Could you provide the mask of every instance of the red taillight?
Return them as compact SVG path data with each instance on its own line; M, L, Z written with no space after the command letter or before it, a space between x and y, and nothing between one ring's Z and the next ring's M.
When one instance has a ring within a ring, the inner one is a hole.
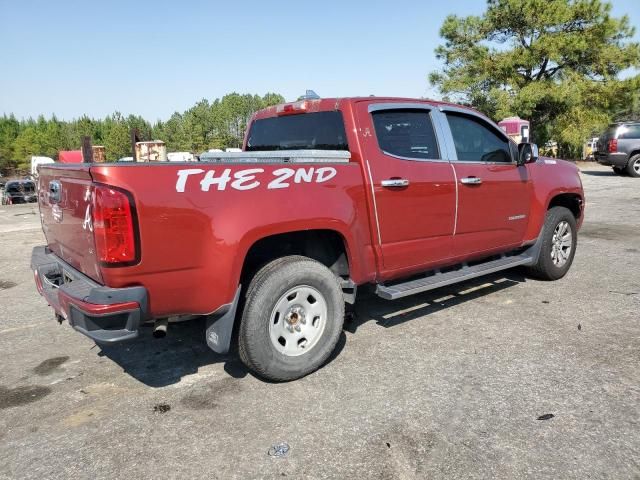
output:
M610 139L608 142L608 152L613 153L617 152L618 146L618 140L616 139Z
M95 186L93 197L93 227L97 253L100 261L107 264L114 264L134 262L137 258L133 213L129 197L121 191L105 186Z

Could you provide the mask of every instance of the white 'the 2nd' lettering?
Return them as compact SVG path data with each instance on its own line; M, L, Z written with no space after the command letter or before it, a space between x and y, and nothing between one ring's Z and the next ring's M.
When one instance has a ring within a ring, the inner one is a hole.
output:
M295 174L294 170L290 168L281 168L273 171L273 173L276 177L268 185L267 189L276 189L287 188L290 184L284 180L287 180Z
M239 170L231 174L231 168L226 168L222 171L214 169L206 171L200 168L177 170L176 192L183 193L188 189L188 184L193 185L193 180L189 183L188 178L195 175L199 176L200 191L209 192L212 186L216 186L218 191L225 191L227 187L241 191L254 189L261 185L261 177L266 171L262 168L255 168ZM290 168L286 167L274 170L271 174L272 178L267 184L267 189L280 189L292 187L291 178L294 184L323 183L337 176L337 170L332 167L324 167L316 168L312 167L302 168Z
M200 182L202 191L209 191L210 185L217 185L219 191L225 190L227 184L231 179L230 173L232 169L226 168L220 176L215 177L215 170L211 170L206 172L205 176Z
M255 179L256 175L255 174L264 172L264 169L260 168L250 169L238 171L234 175L235 180L232 182L231 187L238 190L247 190L255 188L261 183ZM253 180L256 181L251 182ZM250 182L252 183L245 183Z
M202 173L205 171L202 169L184 169L182 170L178 170L178 179L176 183L176 192L184 192L188 176Z
M321 183L329 180L334 177L337 173L336 169L331 167L322 167L317 170L316 175L316 181L317 183Z

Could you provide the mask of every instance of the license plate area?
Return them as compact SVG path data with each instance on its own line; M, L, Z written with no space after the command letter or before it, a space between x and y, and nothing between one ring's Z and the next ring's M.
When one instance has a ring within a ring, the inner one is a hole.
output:
M62 271L56 269L54 270L50 270L43 274L42 276L44 283L54 288L59 288L64 282Z
M62 275L62 282L65 284L73 282L73 278L67 271L63 270Z

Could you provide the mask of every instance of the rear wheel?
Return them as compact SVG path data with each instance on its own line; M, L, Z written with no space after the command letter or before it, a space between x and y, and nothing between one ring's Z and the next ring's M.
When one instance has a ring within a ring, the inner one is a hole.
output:
M327 267L312 259L300 256L288 256L273 261L262 268L254 277L248 289L239 332L239 351L242 361L257 374L267 379L279 381L293 380L309 374L321 366L333 351L341 334L344 317L344 301L338 279Z
M577 242L577 226L575 218L570 210L564 207L553 207L547 211L545 222L543 228L541 250L536 264L529 267L529 273L534 277L546 280L556 280L561 278L567 273L572 263L575 253Z
M640 177L640 154L637 154L632 157L629 162L626 170L629 175L633 177Z
M615 174L620 175L624 175L626 172L625 168L619 167L613 167L613 170Z

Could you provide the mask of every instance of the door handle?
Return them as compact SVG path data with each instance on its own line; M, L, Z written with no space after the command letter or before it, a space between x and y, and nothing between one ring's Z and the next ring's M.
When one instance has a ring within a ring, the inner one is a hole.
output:
M393 188L404 187L408 186L410 182L406 179L402 179L398 178L399 179L392 179L382 180L380 184L384 187Z
M468 177L460 179L462 184L473 185L478 185L482 183L482 179L478 177Z

